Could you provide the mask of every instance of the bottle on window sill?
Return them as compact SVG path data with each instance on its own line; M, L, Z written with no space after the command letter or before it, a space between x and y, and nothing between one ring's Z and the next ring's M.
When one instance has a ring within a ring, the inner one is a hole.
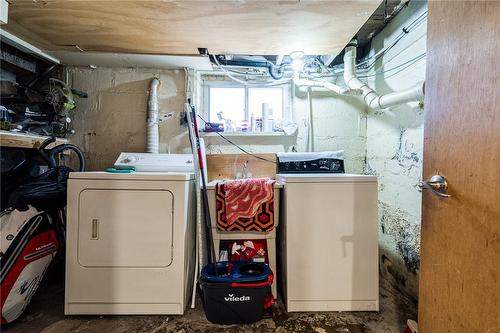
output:
M248 132L248 127L249 129L248 122L249 121L244 120L241 123L241 132Z
M262 132L262 117L256 117L256 125L254 133L255 132Z

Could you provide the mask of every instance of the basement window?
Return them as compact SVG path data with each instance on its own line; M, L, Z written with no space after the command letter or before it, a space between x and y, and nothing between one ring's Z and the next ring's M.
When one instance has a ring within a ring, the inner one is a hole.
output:
M204 93L204 118L211 123L223 124L225 132L272 132L280 127L284 120L289 120L290 106L291 103L290 84L275 86L246 86L231 82L223 81L211 81L205 82ZM266 130L262 128L262 115L263 103L267 103L268 107L271 110Z

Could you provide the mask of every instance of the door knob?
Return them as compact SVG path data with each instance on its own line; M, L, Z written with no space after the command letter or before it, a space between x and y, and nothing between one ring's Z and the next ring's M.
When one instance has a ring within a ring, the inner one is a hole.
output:
M422 190L426 189L430 191L435 195L440 197L444 197L447 198L452 196L448 193L448 185L446 179L442 176L438 174L432 176L429 180L419 182L418 187Z

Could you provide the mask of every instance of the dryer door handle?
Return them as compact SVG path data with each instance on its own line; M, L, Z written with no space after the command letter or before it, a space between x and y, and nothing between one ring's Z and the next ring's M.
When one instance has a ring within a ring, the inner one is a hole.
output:
M91 239L94 240L98 240L99 238L99 219L95 218L93 218L91 224Z

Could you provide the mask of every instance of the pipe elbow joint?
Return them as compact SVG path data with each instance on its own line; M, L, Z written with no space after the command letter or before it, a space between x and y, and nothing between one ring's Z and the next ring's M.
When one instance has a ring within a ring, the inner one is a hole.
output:
M384 108L380 105L380 97L382 96L377 96L369 102L367 103L370 108L374 110L379 110Z
M160 80L156 77L152 79L150 83L150 88L153 89L157 89L160 84Z

